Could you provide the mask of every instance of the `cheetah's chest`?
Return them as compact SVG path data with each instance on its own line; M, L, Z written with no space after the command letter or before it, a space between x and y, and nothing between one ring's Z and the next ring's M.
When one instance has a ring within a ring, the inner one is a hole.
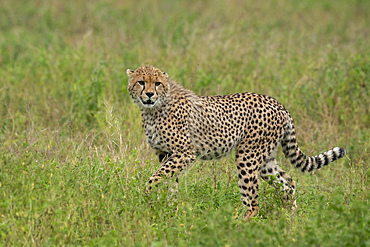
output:
M158 132L157 125L155 122L148 122L150 123L146 123L145 126L144 126L146 139L149 144L152 148L160 148L162 142L162 138L160 136Z
M143 128L144 126L146 140L151 147L157 149L167 152L169 152L171 148L169 144L168 145L169 135L168 133L163 130L166 129L163 118L157 115L153 115L155 116L145 116L143 123Z

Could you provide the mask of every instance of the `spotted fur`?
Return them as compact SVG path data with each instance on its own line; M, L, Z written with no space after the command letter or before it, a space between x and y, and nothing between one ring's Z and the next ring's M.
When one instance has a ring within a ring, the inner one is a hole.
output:
M248 208L244 217L248 220L258 213L258 177L270 182L274 186L284 191L284 199L286 203L290 202L295 206L293 197L295 190L295 184L288 174L279 167L275 159L277 146L281 144L286 158L297 168L304 172L314 171L344 156L346 150L337 147L319 155L308 157L298 147L292 118L286 108L276 100L268 96L252 93L239 93L231 95L218 96L199 96L189 90L185 89L170 79L166 73L152 66L144 66L133 71L126 70L129 77L128 90L133 100L141 108L143 125L147 142L155 151L161 163L159 170L148 180L147 193L165 177L175 176L198 158L208 160L224 156L235 148L236 152L236 164L239 180L238 184L243 204ZM271 180L271 175L277 178Z

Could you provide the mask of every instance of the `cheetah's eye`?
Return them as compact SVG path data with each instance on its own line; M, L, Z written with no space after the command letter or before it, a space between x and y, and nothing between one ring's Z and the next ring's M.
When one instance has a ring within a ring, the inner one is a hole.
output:
M155 82L155 86L157 86L157 87L161 85L161 82Z
M138 81L138 84L143 86L145 83L144 81Z

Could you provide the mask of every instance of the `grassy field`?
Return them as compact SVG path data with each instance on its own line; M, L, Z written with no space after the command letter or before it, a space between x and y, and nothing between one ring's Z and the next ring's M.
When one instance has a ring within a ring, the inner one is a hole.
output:
M108 0L75 1L37 0L0 0L0 246L53 246L57 245L122 246L370 246L370 96L370 2L365 0L335 0L199 1L144 0L130 1ZM248 223L237 217L245 212L241 204L233 155L213 162L198 162L180 178L179 192L171 195L163 185L158 193L146 199L143 192L147 180L160 164L145 141L138 107L133 104L126 89L127 79L125 70L151 64L165 71L180 84L202 95L225 94L248 91L269 95L282 102L294 117L300 148L312 156L336 146L346 147L348 156L313 174L302 174L289 164L279 148L278 161L297 183L297 211L285 210L278 193L263 181L260 187L260 213Z

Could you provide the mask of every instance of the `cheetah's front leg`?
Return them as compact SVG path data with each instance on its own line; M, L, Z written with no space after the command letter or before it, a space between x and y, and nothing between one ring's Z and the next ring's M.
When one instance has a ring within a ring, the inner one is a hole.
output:
M180 172L190 165L194 161L196 157L194 153L191 151L187 151L182 153L179 152L175 152L168 157L168 159L164 159L162 164L160 168L156 171L156 173L151 176L148 182L148 185L146 189L146 194L148 194L153 187L156 186L162 181L163 177L172 177ZM192 149L187 149L190 150Z

